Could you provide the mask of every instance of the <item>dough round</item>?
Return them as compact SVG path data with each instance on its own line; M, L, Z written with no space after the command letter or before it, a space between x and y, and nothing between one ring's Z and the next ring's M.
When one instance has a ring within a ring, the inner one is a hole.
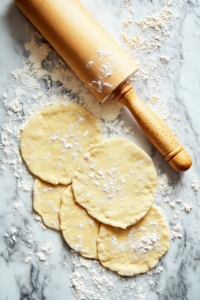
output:
M75 202L71 186L69 186L64 193L62 197L62 201L60 211L60 221L61 225L60 225L64 238L71 248L78 252L85 257L89 258L93 258L98 259L97 251L97 247L96 240L99 233L100 227L100 223L87 214L85 209Z
M33 207L36 212L41 216L45 225L54 229L59 230L60 230L60 226L59 215L60 208L62 195L66 189L67 187L68 186L58 185L56 186L45 182L39 179L36 179L34 183L33 190Z
M139 221L148 212L154 201L157 185L157 175L151 158L139 147L125 139L114 139L92 147L91 147L82 158L74 174L73 183L73 189L76 201L85 208L91 216L103 223L122 228L132 225Z
M156 266L159 259L166 253L169 248L170 231L166 222L160 211L157 207L153 206L152 207L142 220L141 220L136 224L125 229L116 228L111 226L102 224L100 229L100 233L97 239L98 256L103 266L117 272L121 275L126 276L131 276L146 272Z
M38 177L45 181L55 185L60 184L67 185L71 183L75 168L86 150L91 146L102 142L102 135L100 127L96 118L80 106L75 104L71 104L66 106L61 104L51 104L40 113L34 116L26 125L22 134L20 145L22 156L30 171Z

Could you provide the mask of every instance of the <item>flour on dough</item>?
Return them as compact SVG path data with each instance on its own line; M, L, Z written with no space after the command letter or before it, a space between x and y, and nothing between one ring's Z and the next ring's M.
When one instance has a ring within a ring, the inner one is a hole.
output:
M42 217L44 223L49 227L53 228L57 230L60 230L60 226L59 215L60 208L62 195L67 187L67 186L62 185L58 185L56 186L45 182L39 179L36 179L34 183L33 190L33 207L36 212Z
M92 216L103 223L122 228L132 225L139 221L148 212L154 201L157 185L157 175L151 158L140 148L134 144L124 139L119 138L108 141L90 148L83 157L75 171L72 185L75 197L75 201L84 207L88 212Z
M80 106L75 104L71 104L67 106L61 104L53 105L53 104L46 107L42 112L34 116L26 125L22 134L20 145L22 156L30 171L38 177L45 181L55 185L60 184L67 185L71 183L75 168L76 168L85 151L91 146L102 142L102 135L99 123L96 118Z
M71 186L69 186L64 193L62 197L62 202L60 210L60 219L61 225L60 225L64 238L71 248L78 252L85 257L90 258L98 258L97 253L97 249L96 240L99 233L100 227L100 223L87 214L86 210L79 205L75 202Z
M102 224L100 230L97 240L98 256L103 266L115 271L124 276L131 276L146 272L156 266L159 259L166 253L169 248L170 235L170 231L166 222L159 209L153 205L144 218L134 225L124 229L117 228L107 225Z

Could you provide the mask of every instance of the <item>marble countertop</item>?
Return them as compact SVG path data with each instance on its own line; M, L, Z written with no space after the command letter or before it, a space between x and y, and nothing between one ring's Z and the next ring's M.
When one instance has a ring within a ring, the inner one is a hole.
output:
M15 300L94 299L169 300L174 299L199 300L200 284L200 151L200 106L199 102L200 88L200 2L196 0L171 2L172 1L106 0L80 0L117 42L139 61L141 70L133 81L134 88L141 99L161 116L176 135L180 142L191 155L193 160L193 165L189 171L183 174L175 172L164 160L160 154L147 139L139 128L126 108L122 108L120 120L125 121L127 126L134 128L134 135L121 133L110 133L109 138L113 136L123 136L134 142L146 151L153 159L158 174L160 185L167 177L167 186L161 186L156 198L156 204L160 206L174 235L168 252L161 260L156 268L150 273L135 277L122 279L114 273L106 270L96 263L91 267L89 262L72 253L59 232L51 229L44 229L42 223L34 218L32 206L32 191L15 177L12 160L5 162L5 145L0 147L0 178L1 205L0 212L0 300ZM30 23L15 5L13 0L0 0L0 115L1 131L5 130L9 104L15 97L16 83L11 75L12 70L22 68L23 57L29 57L23 45L30 37L24 28ZM160 26L157 31L153 28L145 29L139 21L144 20L143 25L151 26L149 17L153 14L159 16L164 7L172 12L168 14L168 20L164 27ZM53 246L53 253L46 253L46 261L39 261L36 254L41 251L41 247L47 242L51 242ZM85 282L89 291L82 294L78 292L76 282ZM95 269L105 281L102 285L104 292L95 282ZM138 37L137 47L138 51L132 50L124 40L128 37L129 42L132 36L134 44ZM27 185L32 186L34 178L26 171L24 177ZM44 84L44 80L40 78L42 89L51 96L48 86ZM69 97L74 97L74 91L69 82L67 92ZM152 44L150 51L145 46L145 39ZM184 211L184 204L189 204L190 212ZM173 229L177 224L181 224L181 230L177 231ZM13 138L13 143L18 149L18 142ZM30 97L35 94L34 90L28 92ZM26 100L21 94L20 103ZM76 96L82 96L80 91ZM131 22L124 24L127 19ZM109 281L109 285L104 283Z

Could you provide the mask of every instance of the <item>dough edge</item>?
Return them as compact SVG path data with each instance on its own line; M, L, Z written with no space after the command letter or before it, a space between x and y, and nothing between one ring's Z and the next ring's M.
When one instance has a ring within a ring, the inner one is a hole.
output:
M136 215L134 224L129 222L128 224L122 223L119 225L118 221L116 222L105 217L106 216L101 215L101 220L98 215L99 214L96 215L94 211L89 208L85 208L84 201L82 201L81 197L77 197L76 191L76 187L75 187L79 181L75 178L80 176L78 175L82 173L78 170L79 164L75 170L74 175L74 176L72 180L72 187L75 199L75 200L78 204L83 206L92 217L97 219L100 222L114 227L118 227L124 229L125 229L130 226L135 224L143 218L148 212L153 204L155 200L155 195L153 200L152 201L148 200L144 203L148 208L146 211ZM135 145L134 146L151 159L151 164L155 171L155 175L156 187L154 193L155 194L156 193L157 185L157 172L156 172L154 164L150 156L141 148L134 143L124 138L116 138L106 141L105 141L96 145L91 146L85 153L86 154L94 149L95 149L100 146L110 142L114 140L121 140L127 142L131 146ZM79 162L80 163L81 159Z
M120 275L129 277L145 273L149 270L150 270L156 266L160 258L168 251L170 243L170 230L168 225L161 211L157 206L153 205L152 207L156 210L158 214L161 218L166 230L162 236L163 241L162 242L162 246L160 251L159 249L159 253L151 259L151 263L145 263L141 265L142 264L137 264L119 265L117 261L110 266L110 260L105 259L106 255L104 254L107 250L105 248L104 235L101 234L101 229L100 227L100 232L97 239L97 246L98 256L100 261L103 266L112 271L116 272ZM112 228L113 227L109 225L108 227ZM101 227L105 225L103 224L102 223Z

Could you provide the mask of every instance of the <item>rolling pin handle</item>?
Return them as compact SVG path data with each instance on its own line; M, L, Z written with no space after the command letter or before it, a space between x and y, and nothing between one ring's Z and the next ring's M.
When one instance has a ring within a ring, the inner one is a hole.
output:
M163 121L145 104L139 99L131 85L125 82L117 91L115 94L115 99L120 102L127 106L144 132L153 144L161 153L168 162L172 168L178 172L182 172L186 171L190 168L192 164L192 160L189 154L183 148L179 143L175 136Z

